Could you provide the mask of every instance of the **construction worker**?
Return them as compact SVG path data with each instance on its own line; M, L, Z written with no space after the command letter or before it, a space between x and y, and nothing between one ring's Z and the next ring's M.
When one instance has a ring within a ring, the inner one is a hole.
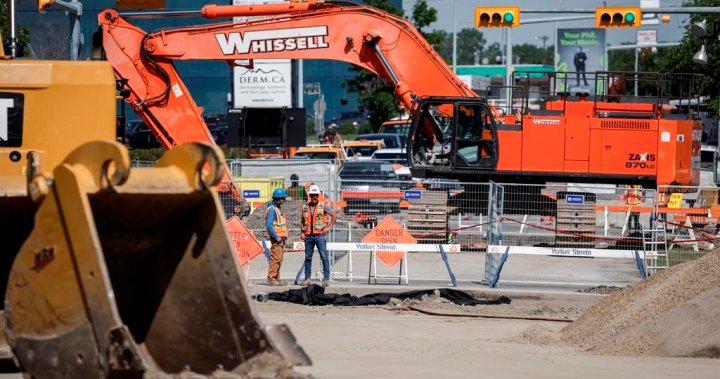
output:
M641 230L642 226L640 222L640 216L639 212L632 212L632 207L637 207L643 204L644 197L641 185L627 185L623 197L626 203L630 207L630 211L631 211L628 223L628 230Z
M669 199L669 191L666 190L661 191L659 189L656 193L656 201L658 212L657 221L662 221L662 227L666 227L667 217L667 213L663 210L668 207Z
M299 177L297 174L293 174L290 176L291 184L289 188L288 186L287 192L288 196L296 200L301 200L305 198L305 187L299 186Z
M287 193L285 189L281 188L276 188L272 194L272 200L266 204L266 229L270 237L271 242L270 257L267 279L267 285L272 286L284 286L288 284L280 279L280 269L283 258L283 248L288 235L287 221L286 217L282 215L281 207L287 198Z
M332 228L337 219L335 211L325 202L319 200L321 192L317 185L311 185L308 190L308 194L311 199L302 207L301 222L301 238L305 243L305 255L304 270L305 278L301 285L306 286L311 285L312 259L315 247L317 246L321 259L323 267L323 272L322 287L329 287L330 266L325 236ZM328 215L331 217L328 223Z

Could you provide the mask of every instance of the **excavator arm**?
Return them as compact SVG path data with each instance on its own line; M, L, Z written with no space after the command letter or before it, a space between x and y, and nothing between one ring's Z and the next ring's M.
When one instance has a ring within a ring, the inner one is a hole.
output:
M231 65L251 66L255 59L299 59L344 61L377 74L393 85L395 94L404 107L416 118L414 130L419 130L418 148L431 148L433 141L448 141L448 128L443 129L430 116L430 112L421 110L424 99L446 98L451 100L430 105L434 112L454 121L457 113L458 102L481 102L479 96L460 80L409 21L369 7L352 4L308 1L304 3L293 2L277 4L206 6L197 14L209 19L241 17L251 17L246 20L160 30L148 33L130 22L115 10L105 10L98 15L105 55L115 69L117 76L126 81L130 94L127 100L167 149L185 142L213 142L202 117L201 108L195 103L173 64L174 60L225 60ZM489 110L494 117L491 126L492 144L497 145L495 121L500 114L483 102L482 107ZM487 168L494 169L497 157L496 153ZM227 166L224 180L231 178Z
M167 129L173 127L160 114L165 112L176 116L182 111L188 119L200 121L198 109L190 97L172 64L172 60L226 60L231 64L237 60L272 59L306 59L343 61L366 69L384 78L395 86L396 94L406 108L413 109L414 96L437 96L478 97L450 69L412 25L405 20L372 8L361 6L341 6L330 3L296 3L253 5L205 6L201 14L207 18L251 16L264 16L278 12L278 7L284 5L287 13L244 21L162 30L149 34L129 22L114 10L106 10L98 16L103 32L103 42L108 61L112 62L118 75L126 79L133 94L128 100L137 109L155 117ZM171 141L184 135L173 130L167 130L163 143L172 146ZM182 129L189 129L184 123Z

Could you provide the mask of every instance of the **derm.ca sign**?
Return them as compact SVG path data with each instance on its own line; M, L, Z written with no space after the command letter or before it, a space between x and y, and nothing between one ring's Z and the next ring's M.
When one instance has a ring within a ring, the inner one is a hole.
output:
M238 108L243 107L268 108L281 107L292 107L292 72L290 60L255 60L252 70L242 67L235 67L233 71L234 93L234 107Z
M292 107L292 69L291 60L254 60L252 68L238 67L233 68L233 106L237 108L244 107L263 108L286 107ZM233 5L244 5L258 3L256 0L233 0ZM234 18L238 21L242 18Z

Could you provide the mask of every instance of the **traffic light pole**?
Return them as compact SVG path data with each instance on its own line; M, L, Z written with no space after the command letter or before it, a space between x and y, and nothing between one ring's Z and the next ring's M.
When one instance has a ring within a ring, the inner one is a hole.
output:
M512 99L510 98L512 93L511 88L515 83L511 83L512 75L513 59L512 36L512 28L505 28L506 32L506 56L505 69L506 73L505 77L506 93L506 112L510 112L512 108Z

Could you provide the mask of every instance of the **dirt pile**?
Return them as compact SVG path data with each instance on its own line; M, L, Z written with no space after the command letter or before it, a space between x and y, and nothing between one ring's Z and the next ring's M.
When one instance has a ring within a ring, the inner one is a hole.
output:
M663 271L644 281L614 293L592 307L574 322L562 330L560 338L563 342L576 346L581 349L603 354L640 356L709 357L720 358L720 253L713 252L697 260L682 264Z

